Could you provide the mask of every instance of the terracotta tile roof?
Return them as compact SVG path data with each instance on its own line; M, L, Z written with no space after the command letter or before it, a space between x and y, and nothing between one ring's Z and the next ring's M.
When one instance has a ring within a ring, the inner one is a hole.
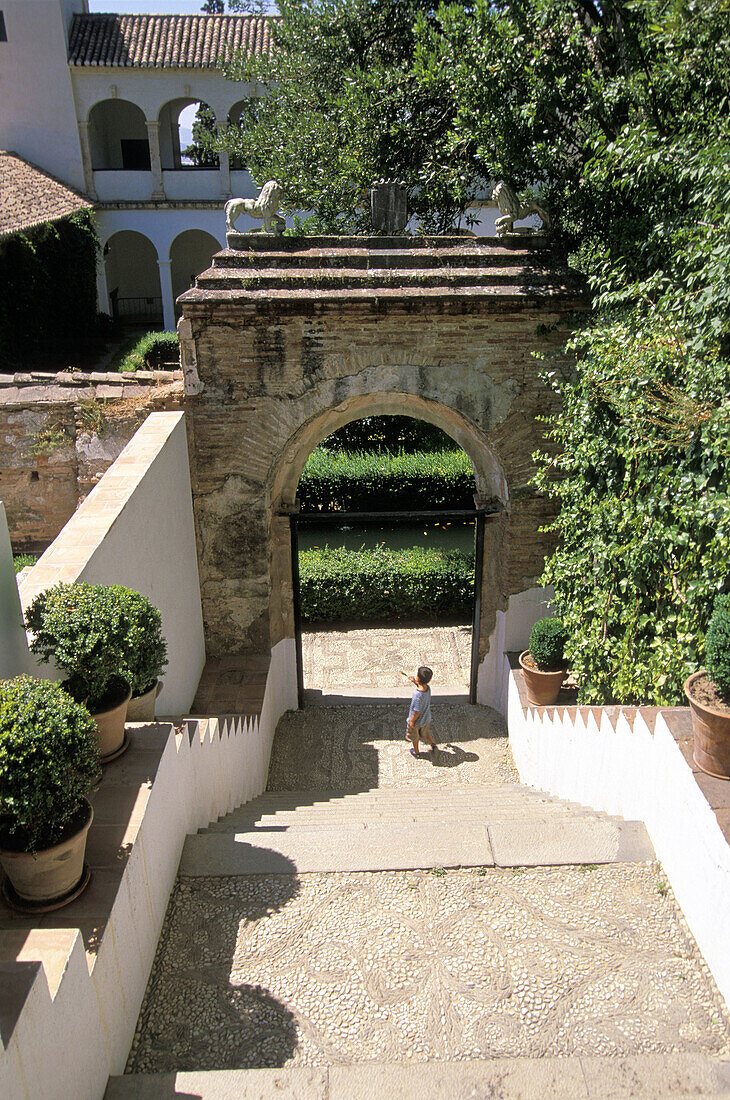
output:
M270 36L271 18L266 16L77 14L73 17L69 42L69 64L76 66L107 66L173 68L215 68L221 60L235 50L243 50L249 55L269 53L272 44Z
M46 222L58 220L80 209L90 209L93 204L77 192L62 183L39 168L10 152L0 151L0 238L20 231L29 229Z

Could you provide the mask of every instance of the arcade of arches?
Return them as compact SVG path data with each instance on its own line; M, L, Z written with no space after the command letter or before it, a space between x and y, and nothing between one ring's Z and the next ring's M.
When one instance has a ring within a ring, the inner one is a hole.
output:
M469 455L475 468L478 503L499 509L486 526L479 643L480 661L486 657L497 616L510 596L535 588L549 538L538 529L551 517L551 505L531 488L532 454L543 442L539 417L549 411L554 397L540 378L535 352L554 350L562 339L552 326L584 304L579 285L568 271L555 268L548 250L533 254L525 245L444 238L421 243L383 238L270 238L230 234L228 249L182 298L181 351L188 392L186 402L202 598L209 655L266 650L294 634L288 514L296 509L296 487L307 456L320 440L348 421L375 414L404 414L436 424L454 438ZM271 277L273 250L281 275Z

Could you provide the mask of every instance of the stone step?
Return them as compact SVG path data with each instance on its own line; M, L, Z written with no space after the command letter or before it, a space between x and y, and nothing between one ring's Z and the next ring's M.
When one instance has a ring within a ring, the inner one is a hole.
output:
M196 284L199 289L218 288L252 290L282 289L295 291L300 285L312 288L343 289L402 288L497 286L553 289L557 283L555 271L523 267L496 268L480 266L468 267L393 269L324 268L320 267L276 269L215 268L198 276Z
M558 297L579 303L584 302L583 293L574 280L559 279L551 285L516 285L502 286L484 281L478 285L441 285L435 287L415 285L401 286L385 285L378 287L337 287L304 282L280 288L228 288L222 282L212 278L206 290L197 285L184 293L180 300L192 304L203 300L212 307L219 303L230 304L232 294L239 300L267 302L281 298L290 301L371 301L374 294L383 299L426 299L435 301L454 298L477 299L490 298L495 309Z
M320 249L316 248L294 252L278 251L255 253L226 249L213 256L213 267L220 270L231 269L251 270L255 267L296 269L302 267L322 269L335 268L374 270L425 268L473 267L496 268L519 265L543 269L553 264L550 252L494 248L489 251L461 248L425 249L391 249L374 252L367 250L350 250L343 248Z
M486 253L494 251L512 251L533 253L549 248L549 241L543 237L528 237L516 234L499 238L495 236L474 237L458 234L451 236L317 236L277 237L272 235L240 233L227 233L228 248L233 251L254 253L285 252L290 254L317 249L359 250L376 253L391 250L438 251L456 249Z
M445 825L428 821L321 825L278 830L211 831L187 837L180 864L180 874L189 876L398 870L463 867L497 866L504 867L591 864L653 860L654 853L643 823L611 819L601 820L567 814L565 818L535 819L525 816L476 824Z
M582 1056L531 1058L522 1057L458 1062L441 1061L263 1069L207 1071L110 1077L104 1100L158 1100L162 1097L195 1097L201 1100L376 1100L386 1096L390 1100L456 1100L496 1098L503 1100L624 1100L628 1097L644 1100L687 1097L730 1097L730 1063L700 1053L669 1052L611 1057Z
M330 812L310 813L305 810L266 814L237 814L234 825L229 821L215 822L198 833L202 833L276 829L291 829L301 827L325 827L337 824L359 826L390 823L419 823L425 821L447 827L466 823L473 824L529 818L535 821L546 821L565 818L567 812L559 807L547 807L533 813L526 814L524 806L489 810L480 808L454 809L449 812L426 807L386 811ZM589 811L583 811L574 815L583 819L604 820L606 816Z

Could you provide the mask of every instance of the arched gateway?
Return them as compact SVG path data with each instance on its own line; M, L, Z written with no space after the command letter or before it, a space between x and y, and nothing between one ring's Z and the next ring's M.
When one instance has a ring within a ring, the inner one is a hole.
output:
M486 659L498 615L511 596L534 588L548 544L538 528L550 518L550 504L530 486L533 452L543 443L538 417L549 411L555 398L539 377L541 366L534 354L554 350L561 342L554 325L584 305L579 284L567 269L556 266L548 249L517 235L504 240L464 238L286 238L229 233L228 246L182 298L181 353L186 380L192 478L207 645L210 655L267 650L294 637L293 604L288 515L296 509L296 487L306 458L320 440L348 421L380 413L406 414L439 425L470 455L475 469L478 505L493 514L486 524L479 637L479 660ZM487 687L479 701L489 702Z

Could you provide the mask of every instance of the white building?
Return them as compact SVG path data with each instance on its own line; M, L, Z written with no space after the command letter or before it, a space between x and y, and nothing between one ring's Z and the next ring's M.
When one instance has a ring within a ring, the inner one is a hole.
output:
M99 267L99 309L125 318L163 322L167 329L175 326L175 300L210 262L212 254L225 245L224 203L231 195L250 197L258 192L248 172L233 167L224 153L212 169L186 165L178 122L184 109L201 102L209 106L218 122L236 121L246 100L256 89L226 80L218 67L222 57L239 48L255 54L270 49L267 17L89 14L87 0L0 0L0 149L12 151L92 199L104 258Z

